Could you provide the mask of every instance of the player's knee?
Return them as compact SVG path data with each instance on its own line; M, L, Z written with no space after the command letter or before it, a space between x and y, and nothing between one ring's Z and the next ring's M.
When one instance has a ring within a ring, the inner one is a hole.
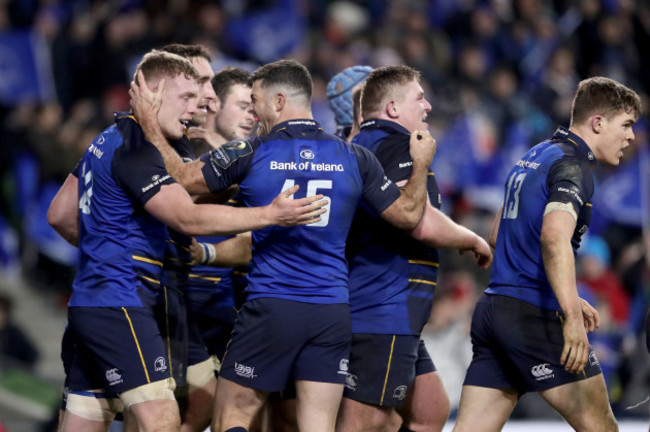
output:
M581 416L577 421L570 422L576 431L581 432L620 432L616 421L611 411L602 416L586 415Z
M122 412L124 407L119 399L100 397L100 394L91 392L91 394L85 395L73 393L69 393L67 397L66 411L78 417L92 421L105 423L113 420L117 412Z

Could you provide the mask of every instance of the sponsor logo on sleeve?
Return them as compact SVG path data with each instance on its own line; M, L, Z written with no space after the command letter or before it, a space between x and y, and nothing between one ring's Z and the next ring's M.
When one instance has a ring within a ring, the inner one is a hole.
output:
M583 200L580 196L580 191L576 186L572 186L569 188L563 187L561 186L557 188L558 193L559 192L563 192L568 194L576 200L581 206L585 204Z
M154 174L151 179L151 183L150 183L142 188L142 192L144 193L155 187L159 185L168 179L172 177L168 174L162 176L158 174Z

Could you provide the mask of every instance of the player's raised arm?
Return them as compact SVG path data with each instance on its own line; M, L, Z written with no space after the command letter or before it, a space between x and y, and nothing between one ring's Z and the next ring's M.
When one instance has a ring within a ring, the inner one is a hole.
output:
M397 227L408 230L416 228L422 218L427 201L427 181L428 169L436 150L436 142L427 131L416 130L411 134L410 143L410 152L413 162L411 175L407 184L402 190L400 197L381 213L381 217Z

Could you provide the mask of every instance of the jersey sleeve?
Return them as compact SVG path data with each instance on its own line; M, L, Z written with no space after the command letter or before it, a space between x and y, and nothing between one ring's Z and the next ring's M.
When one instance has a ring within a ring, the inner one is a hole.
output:
M363 189L362 196L364 201L379 214L391 205L395 201L400 197L400 191L394 182L387 177L381 165L375 156L367 149L352 143L352 149L356 153L359 170L363 184Z
M592 173L588 166L584 163L574 158L564 157L554 162L547 175L547 184L549 191L548 202L570 203L573 207L576 213L579 214L581 208L589 202L593 194L594 188Z
M404 180L408 180L412 171L412 159L409 150L409 136L400 134L385 140L380 144L375 153L376 158L378 159L385 172L387 177L392 181L396 183Z
M73 177L79 178L80 170L80 168L82 160L79 160L73 169L70 173L70 175L75 176Z
M112 174L117 183L143 205L157 193L159 192L162 185L176 182L167 172L162 156L156 148L149 142L143 141L136 143L126 142L115 151L112 166Z
M219 192L234 184L238 184L246 175L250 169L254 155L253 144L248 139L231 141L201 156L200 160L204 162L202 172L207 185L211 192Z

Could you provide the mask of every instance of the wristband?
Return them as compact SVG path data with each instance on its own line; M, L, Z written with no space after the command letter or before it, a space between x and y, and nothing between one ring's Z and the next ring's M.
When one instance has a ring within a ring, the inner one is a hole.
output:
M202 242L198 244L200 244L202 248L203 253L203 257L200 264L209 265L216 261L216 250L213 244L209 243L202 243Z

